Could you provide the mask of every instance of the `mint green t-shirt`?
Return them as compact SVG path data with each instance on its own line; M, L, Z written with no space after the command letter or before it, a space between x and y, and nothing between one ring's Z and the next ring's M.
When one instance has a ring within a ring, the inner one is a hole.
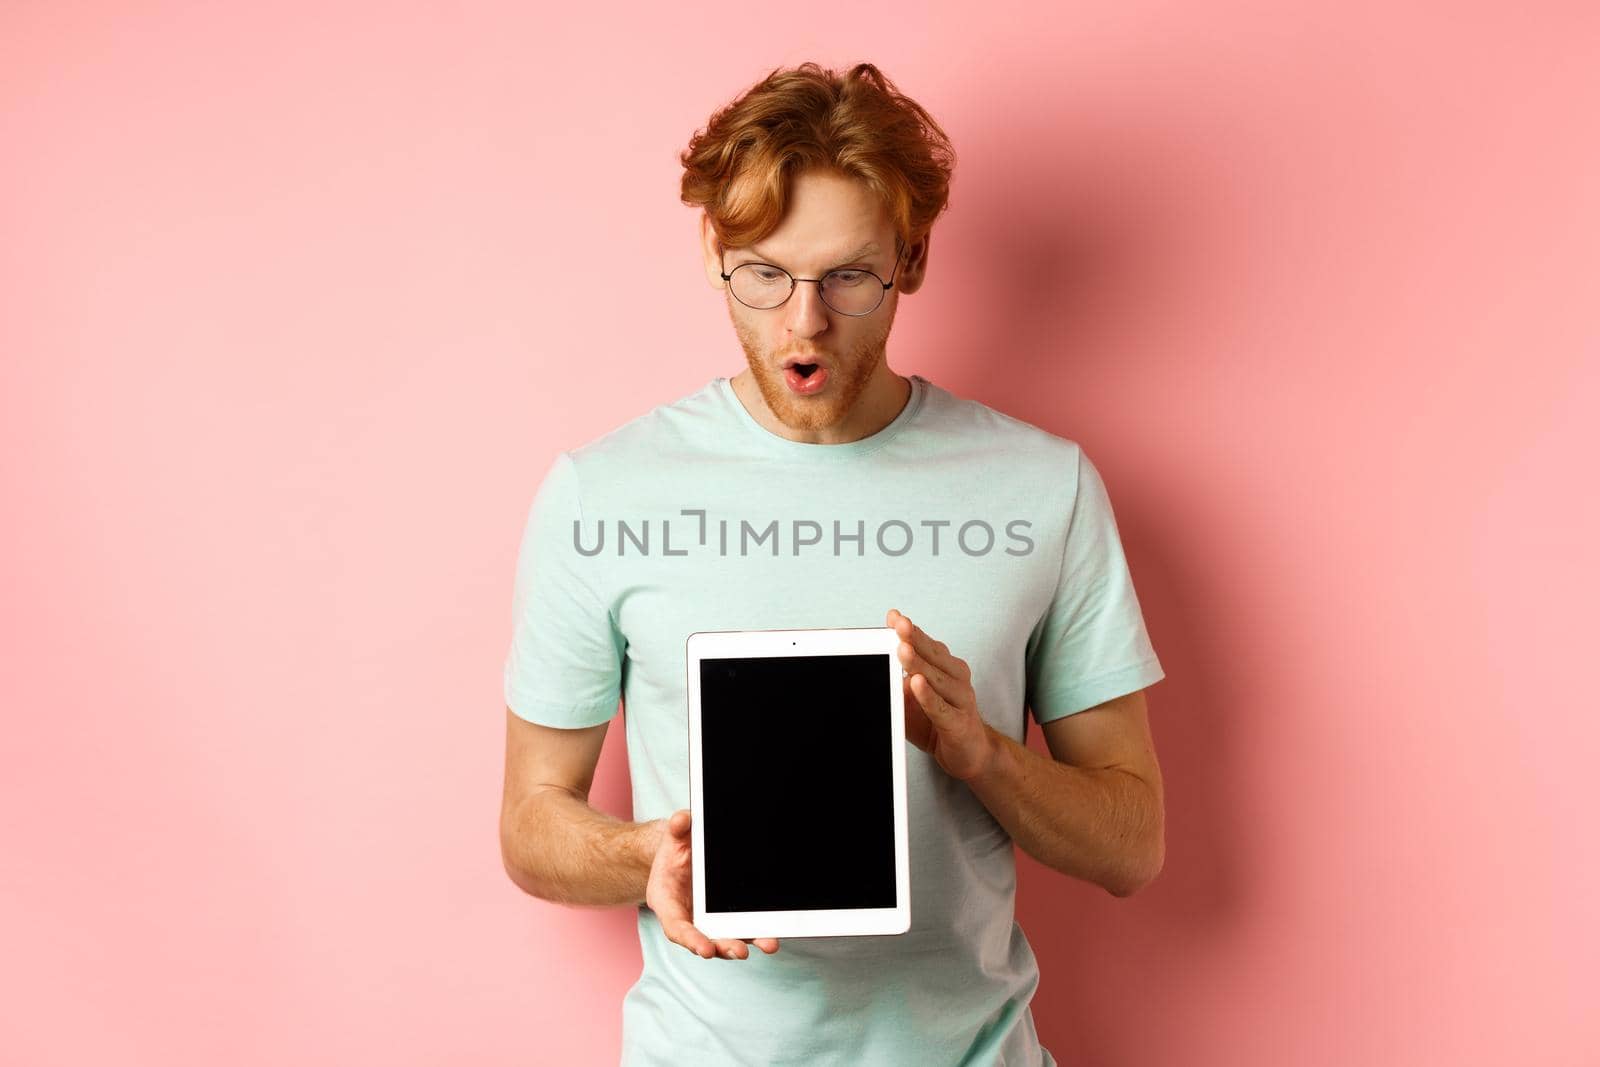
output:
M1028 713L1041 724L1148 686L1165 676L1147 634L1104 483L1079 445L911 375L911 397L890 424L857 442L827 445L792 442L760 426L722 376L554 459L533 497L516 566L512 640L504 668L505 701L517 716L543 725L575 729L608 722L623 706L635 821L651 820L690 806L685 639L693 631L883 626L887 609L896 607L969 664L981 714L1000 732L1023 742ZM911 928L900 935L784 939L773 956L753 948L747 960L704 959L665 939L649 907L637 908L643 969L622 1003L622 1067L752 1065L1053 1066L1039 1042L1029 1004L1040 978L1035 956L1014 916L1015 862L1012 838L971 791L907 741Z

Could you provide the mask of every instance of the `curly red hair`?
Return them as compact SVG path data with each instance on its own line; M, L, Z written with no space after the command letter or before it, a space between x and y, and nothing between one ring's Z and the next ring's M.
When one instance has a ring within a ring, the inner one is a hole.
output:
M865 182L883 201L898 235L909 245L924 237L947 204L955 154L947 134L923 107L904 95L871 63L858 63L842 74L807 61L792 69L779 68L714 114L705 128L697 131L680 157L684 170L680 191L685 205L704 209L718 238L725 247L742 247L759 241L779 226L794 175L810 168L828 169Z

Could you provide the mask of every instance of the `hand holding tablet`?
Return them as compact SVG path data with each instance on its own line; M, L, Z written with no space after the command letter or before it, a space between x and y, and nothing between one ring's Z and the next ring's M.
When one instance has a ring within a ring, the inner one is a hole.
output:
M753 943L770 955L780 947L777 938L724 938L713 942L694 926L692 919L690 812L680 809L667 819L653 862L646 889L646 903L655 914L666 938L705 958L744 959L750 952L743 944Z
M943 771L960 781L969 781L990 769L997 755L996 744L979 710L969 664L954 654L944 642L933 637L896 609L890 609L885 619L903 642L896 650L906 678L906 738L932 756Z

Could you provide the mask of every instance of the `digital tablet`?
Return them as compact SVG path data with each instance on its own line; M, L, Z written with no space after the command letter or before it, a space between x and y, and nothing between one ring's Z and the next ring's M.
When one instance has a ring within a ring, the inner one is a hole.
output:
M900 639L891 627L692 632L686 642L692 832L693 924L710 939L900 934L910 929L910 902L903 671L895 651Z

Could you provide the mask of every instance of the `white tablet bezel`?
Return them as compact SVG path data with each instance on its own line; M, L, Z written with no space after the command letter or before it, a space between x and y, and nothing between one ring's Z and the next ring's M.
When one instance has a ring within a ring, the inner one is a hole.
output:
M880 908L707 913L705 905L704 847L701 820L691 819L693 923L709 938L805 937L900 934L910 927L910 877L904 717L903 671L896 652L900 639L896 631L886 627L740 631L699 631L686 638L691 813L704 810L702 781L700 663L703 658L805 656L880 653L889 656L883 684L888 686L895 849L896 907Z

